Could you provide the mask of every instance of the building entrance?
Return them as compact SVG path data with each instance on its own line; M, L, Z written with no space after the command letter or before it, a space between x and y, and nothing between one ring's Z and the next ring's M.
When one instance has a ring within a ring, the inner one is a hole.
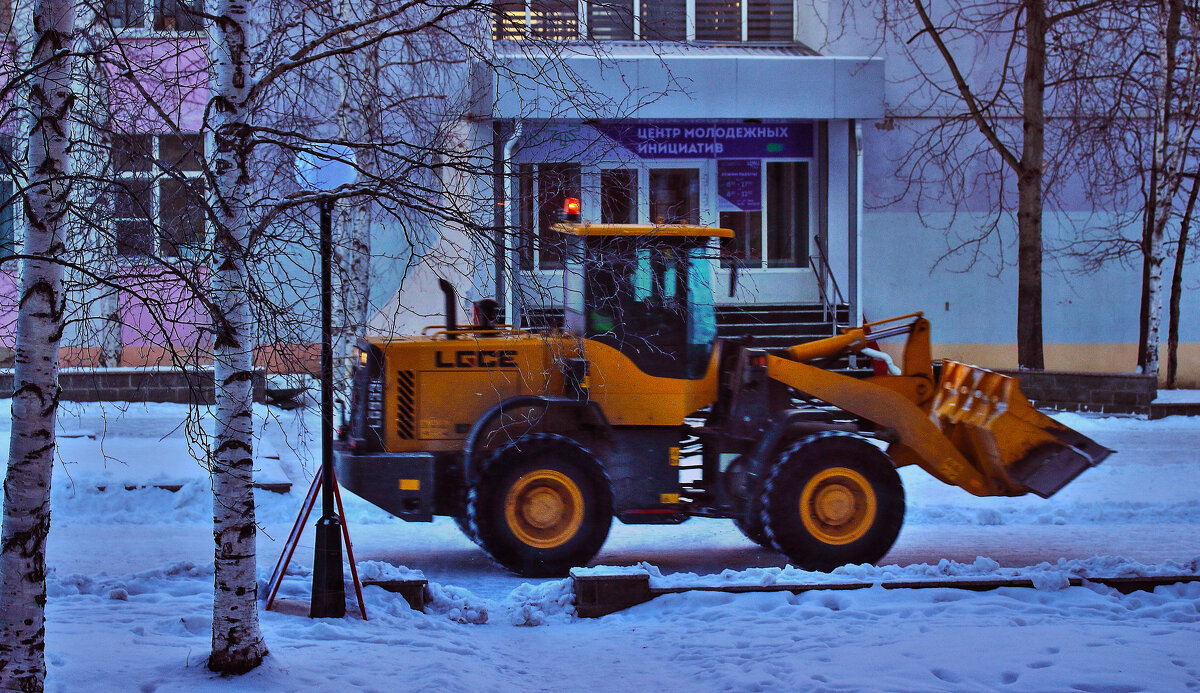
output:
M565 196L580 196L583 218L606 223L683 223L731 228L737 234L719 247L723 258L715 279L719 304L790 304L818 302L820 297L810 259L817 214L814 134L811 124L726 125L704 121L656 121L650 124L595 125L595 134L579 136L582 140L611 143L591 154L593 163L554 161L518 164L517 196L520 213L520 281L554 303L560 303L562 256L557 235L551 229ZM735 294L729 295L729 283L735 267L738 277Z

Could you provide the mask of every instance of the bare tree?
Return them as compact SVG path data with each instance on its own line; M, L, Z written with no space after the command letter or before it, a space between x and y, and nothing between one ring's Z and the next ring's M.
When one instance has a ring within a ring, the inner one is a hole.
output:
M1143 302L1145 345L1143 362L1139 364L1146 372L1158 375L1161 319L1163 302L1162 267L1165 257L1165 237L1167 224L1175 213L1176 198L1179 192L1186 163L1187 147L1196 128L1195 111L1190 99L1180 110L1178 84L1180 80L1178 57L1185 3L1181 0L1162 0L1159 9L1157 97L1155 105L1154 136L1154 150L1152 168L1153 191L1148 238L1144 240L1146 267ZM1190 74L1196 76L1197 60L1193 43Z
M70 120L74 99L72 88L72 46L75 17L74 0L37 0L33 7L32 36L34 48L30 62L20 67L28 70L28 180L24 195L25 232L17 334L9 462L4 484L3 538L0 552L0 690L41 691L44 687L46 575L45 550L50 521L50 492L59 392L58 379L59 347L63 326L62 265L57 261L64 253L71 184Z
M986 260L999 272L1014 263L1017 271L1016 340L1020 367L1044 368L1042 307L1043 259L1047 246L1042 227L1045 208L1062 208L1058 188L1078 184L1074 166L1064 154L1073 144L1067 128L1059 126L1081 115L1068 109L1074 93L1093 87L1092 76L1080 70L1059 47L1062 40L1088 42L1088 31L1104 31L1104 23L1094 19L1125 5L1108 0L1065 2L1053 0L1017 0L983 3L932 3L925 0L891 0L881 3L850 0L832 23L859 29L869 38L872 24L882 33L867 42L901 62L890 69L889 118L882 126L912 128L913 142L896 160L902 188L897 195L910 197L926 220L925 207L951 208L947 251L938 262L965 257L967 270ZM959 214L979 209L983 201L988 214L973 218L977 231L950 229ZM1004 221L1016 225L1016 262L1006 257L1011 243ZM845 39L847 29L830 25L831 42Z
M256 534L253 486L253 363L255 336L251 321L248 258L251 185L250 97L254 83L250 53L256 37L253 14L256 4L239 0L216 0L213 20L209 25L209 54L213 78L208 111L214 146L209 162L213 183L214 261L214 378L217 390L216 429L210 461L213 481L215 559L212 648L207 667L220 673L239 674L257 667L268 652L258 624L255 548Z
M1176 253L1172 276L1169 306L1167 367L1165 384L1168 389L1175 389L1177 385L1180 314L1180 303L1183 292L1183 271L1189 240L1189 233L1194 217L1198 194L1200 190L1200 175L1192 174L1191 188L1188 194L1181 221L1176 246Z
M1194 168L1197 106L1200 102L1200 67L1195 54L1197 10L1192 3L1155 0L1147 2L1133 2L1090 15L1081 34L1091 40L1062 41L1062 55L1082 74L1089 75L1091 88L1073 90L1071 111L1079 115L1064 126L1073 145L1069 160L1088 180L1094 199L1106 199L1108 210L1125 210L1067 250L1089 271L1113 262L1140 263L1142 272L1137 367L1144 372L1160 372L1160 329L1163 286L1162 267L1173 245L1177 253L1177 271L1186 252L1187 211L1183 213L1179 242L1172 244L1168 235L1182 205L1187 208L1181 182L1185 171Z
M1014 178L1017 195L1017 342L1020 367L1044 368L1042 307L1043 213L1046 178L1046 131L1047 37L1055 27L1103 6L1106 2L1056 3L1037 0L997 3L981 17L978 8L953 9L936 19L922 0L911 0L911 6L919 20L921 29L910 41L930 42L950 73L953 85L941 89L942 95L954 95L963 111L949 120L972 123ZM1000 41L1003 60L986 84L973 87L946 38L974 34L978 29L966 29L972 19L985 21L987 40ZM1009 126L1012 118L1020 122L1019 139ZM1024 58L1019 81L1015 62ZM1069 72L1059 65L1059 78Z
M493 5L476 1L416 4L400 0L377 0L352 8L343 2L307 2L256 6L233 22L232 5L221 5L211 18L210 59L216 76L205 125L216 142L208 162L218 302L213 318L217 380L232 408L219 404L214 450L230 456L213 458L214 479L237 461L235 497L217 484L216 505L232 512L220 525L250 538L242 559L252 555L254 520L250 496L249 433L228 429L226 422L249 418L249 351L255 341L277 343L312 341L318 276L311 264L316 202L330 195L346 202L347 218L339 235L344 341L366 329L368 268L375 263L446 262L475 264L490 247L490 197L449 192L442 186L449 175L490 181L492 143L461 138L461 124L480 96L471 89L472 70L492 74L507 67L490 49ZM358 180L329 193L317 193L293 182L293 158L301 152L325 149L331 143L353 150ZM234 635L249 649L248 626L219 641L214 620L214 649L208 666L221 671L242 671L255 664L250 652L235 655L233 667L222 662ZM251 582L233 582L226 608L236 607L244 620L253 605L253 573L238 569ZM444 245L432 256L430 239L449 226L462 230L463 245ZM402 247L384 251L371 243L374 225L387 224L391 238L404 240ZM551 75L523 75L529 82L550 81ZM583 93L587 90L567 88L564 101ZM557 89L562 87L563 71L553 75ZM237 361L223 366L226 352ZM231 381L246 389L229 392ZM252 314L254 329L242 320ZM218 602L222 579L218 563Z

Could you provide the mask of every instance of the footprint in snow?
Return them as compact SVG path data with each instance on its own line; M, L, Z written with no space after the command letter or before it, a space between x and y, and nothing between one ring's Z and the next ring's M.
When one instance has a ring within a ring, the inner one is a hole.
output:
M962 681L962 677L955 673L954 672L942 669L934 669L930 671L935 677L948 683L958 683Z
M1072 689L1086 693L1136 693L1147 690L1140 686L1123 684L1093 683L1072 684Z

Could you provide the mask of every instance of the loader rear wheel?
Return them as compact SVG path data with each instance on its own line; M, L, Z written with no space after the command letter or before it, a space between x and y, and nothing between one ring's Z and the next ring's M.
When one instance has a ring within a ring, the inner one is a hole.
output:
M612 498L606 478L594 457L585 449L564 437L550 434L533 434L514 441L497 449L485 464L483 471L470 496L468 507L470 525L475 529L480 545L500 564L518 574L529 577L563 576L572 567L586 564L600 549L607 537L612 519Z
M823 434L797 442L780 455L768 476L761 499L763 524L774 547L784 553L796 565L805 569L827 571L847 563L873 563L887 553L898 535L904 516L904 492L898 475L887 454L857 436Z

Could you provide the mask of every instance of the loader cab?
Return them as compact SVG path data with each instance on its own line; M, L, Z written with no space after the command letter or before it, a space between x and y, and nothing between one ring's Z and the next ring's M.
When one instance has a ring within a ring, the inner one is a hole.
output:
M590 224L585 222L560 224L554 228L567 237L565 327L569 332L616 348L644 372L660 377L698 379L704 376L715 344L716 326L712 285L716 252L714 238L732 237L731 230L684 225Z

